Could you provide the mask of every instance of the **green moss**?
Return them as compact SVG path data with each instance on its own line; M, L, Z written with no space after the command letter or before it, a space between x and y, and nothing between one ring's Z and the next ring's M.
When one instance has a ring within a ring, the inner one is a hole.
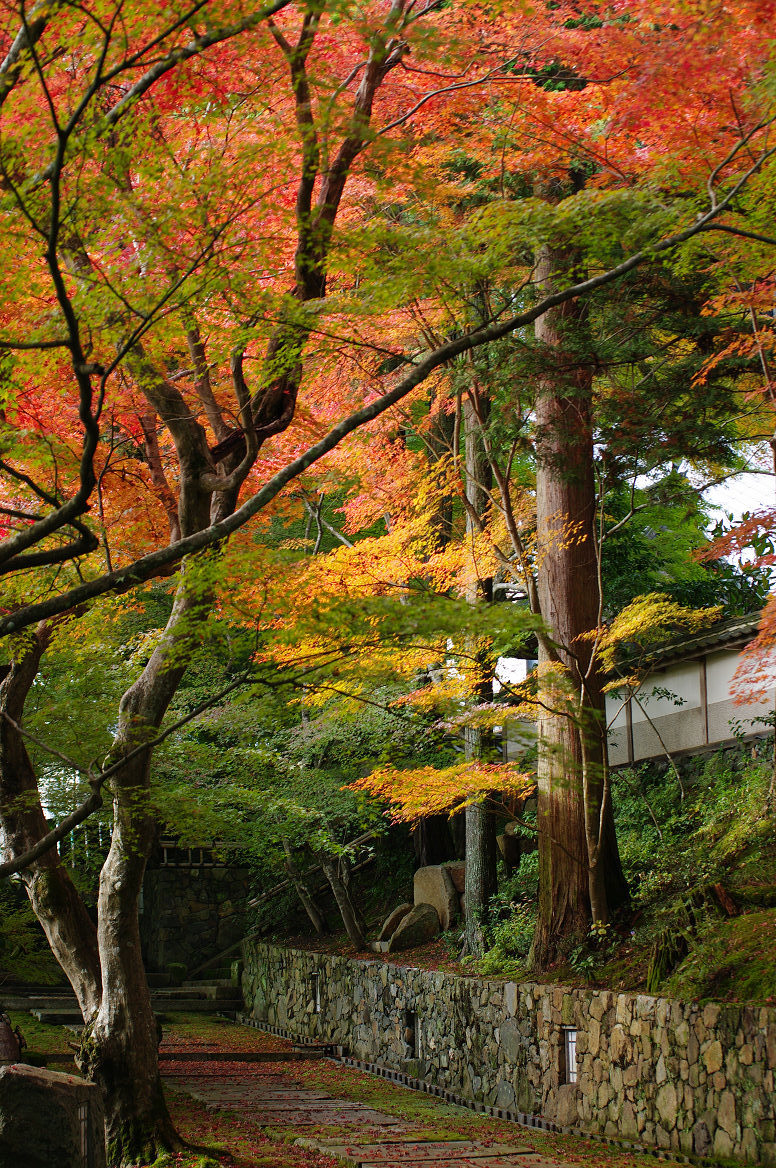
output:
M772 957L776 950L776 909L770 908L733 918L707 922L699 934L690 953L667 982L664 990L672 996L690 998L710 998L733 1001L776 1002L776 966Z
M76 1038L75 1034L61 1026L40 1022L28 1012L12 1011L9 1015L14 1027L19 1027L27 1043L27 1050L24 1054L32 1053L40 1055L61 1054L73 1054L72 1049L68 1045L68 1040L75 1042Z

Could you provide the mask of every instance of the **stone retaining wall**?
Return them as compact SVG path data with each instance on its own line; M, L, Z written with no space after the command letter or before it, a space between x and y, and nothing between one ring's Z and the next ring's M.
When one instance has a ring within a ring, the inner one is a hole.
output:
M244 945L243 993L251 1017L303 1036L343 1046L356 1058L406 1073L488 1106L545 1117L554 1123L690 1154L776 1165L776 1008L694 1003L634 994L465 978L372 960L363 961L293 950L251 941ZM566 1031L576 1031L577 1081L568 1083Z
M143 885L143 901L140 917L141 942L146 969L151 972L165 971L170 963L182 963L189 971L239 941L246 931L245 902L249 887L248 870L220 865L205 866L148 868Z

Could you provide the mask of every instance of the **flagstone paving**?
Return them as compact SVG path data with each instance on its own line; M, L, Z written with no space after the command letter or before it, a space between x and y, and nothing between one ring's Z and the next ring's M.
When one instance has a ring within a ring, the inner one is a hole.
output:
M457 1140L449 1141L396 1141L351 1145L324 1140L304 1141L305 1146L313 1147L335 1157L351 1168L429 1168L433 1164L446 1168L564 1168L557 1160L548 1161L526 1146L502 1145L487 1145L474 1141Z
M308 1089L288 1075L261 1076L255 1079L246 1076L244 1067L232 1080L214 1065L212 1074L187 1074L179 1068L171 1079L172 1083L210 1108L226 1108L249 1112L257 1126L309 1127L331 1126L339 1128L346 1126L357 1128L402 1128L401 1120L357 1102L332 1096L327 1093Z
M645 1157L628 1149L612 1150L583 1138L557 1137L562 1146L553 1146L554 1138L482 1116L431 1095L419 1094L328 1060L293 1062L294 1045L281 1038L231 1024L220 1034L209 1032L206 1039L179 1024L165 1034L161 1049L168 1056L161 1068L174 1098L188 1097L202 1114L209 1112L223 1146L232 1130L238 1139L255 1131L262 1143L256 1146L257 1164L279 1168L338 1163L346 1168L488 1168L635 1168L649 1164ZM256 1055L263 1051L288 1057L287 1063L256 1060ZM680 1168L674 1159L665 1168Z
M429 1168L432 1164L442 1168L569 1168L556 1160L549 1160L522 1144L488 1144L478 1141L456 1139L448 1141L418 1139L417 1135L403 1120L359 1102L307 1087L290 1074L260 1072L255 1064L250 1068L236 1060L232 1063L215 1062L204 1074L201 1065L191 1071L185 1062L179 1062L167 1076L171 1084L212 1110L225 1109L249 1115L253 1124L263 1128L277 1127L302 1131L306 1128L333 1127L341 1133L335 1138L299 1139L301 1145L327 1154L350 1168ZM352 1128L354 1142L344 1142L341 1132Z

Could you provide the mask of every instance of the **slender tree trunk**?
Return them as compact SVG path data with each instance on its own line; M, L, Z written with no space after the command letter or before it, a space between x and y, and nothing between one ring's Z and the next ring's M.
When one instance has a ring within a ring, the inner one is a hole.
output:
M471 955L478 956L484 953L487 942L488 914L490 900L497 890L497 847L494 815L483 800L465 807L465 820L466 867L465 872L465 951ZM467 728L465 746L467 759L479 760L483 753L482 733L478 729Z
M464 813L466 850L465 888L465 951L474 956L482 955L485 948L489 902L497 887L497 853L495 821L484 800L468 805ZM489 403L487 395L474 379L472 388L463 401L467 513L466 526L467 538L472 539L486 521L489 504L490 468L482 442L481 427L487 422ZM478 761L487 753L488 737L478 727L467 727L465 738L465 753L467 760ZM473 580L467 596L471 604L492 602L492 579ZM471 696L475 702L492 701L492 692L487 684L477 686Z
M436 506L430 518L434 551L443 551L451 541L453 522L453 492L451 488L447 471L453 451L453 445L455 430L455 417L439 409L433 418L426 438L427 444L427 455L438 490Z
M293 855L291 847L287 840L282 840L285 857L285 868L300 900L318 936L327 936L328 930L324 917L318 906L303 877L293 860Z
M553 653L540 644L539 661L541 695L552 712L545 710L539 720L538 808L540 885L539 914L532 956L533 965L540 970L556 961L569 937L586 935L592 917L606 922L611 911L628 898L617 849L606 766L605 703L589 640L580 639L599 624L599 577L596 553L592 426L592 366L580 351L585 335L585 307L572 300L543 315L536 323L536 337L544 346L544 372L539 381L536 408L537 448L537 588L541 614L557 650ZM569 268L570 254L547 248L539 259L539 284L548 291L557 272Z
M318 858L325 875L331 887L348 937L358 951L365 949L365 931L363 919L353 903L349 890L340 873L338 863L329 856L319 852Z

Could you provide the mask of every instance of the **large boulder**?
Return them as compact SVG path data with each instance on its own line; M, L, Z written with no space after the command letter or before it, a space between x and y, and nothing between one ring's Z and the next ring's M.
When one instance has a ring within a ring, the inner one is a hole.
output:
M451 927L457 917L459 907L458 894L448 869L441 864L419 868L414 875L414 905L427 904L433 905L437 912L441 929L445 931Z
M391 938L388 947L388 952L394 952L413 948L423 944L433 939L438 935L440 930L439 917L435 906L431 904L420 903L415 905L411 912L405 916Z
M463 894L465 890L465 881L466 863L462 860L448 861L442 865L450 876L456 890L459 894Z
M99 1087L79 1077L17 1063L0 1068L0 1168L104 1168L106 1162L102 1097Z
M396 930L404 917L412 911L413 905L409 903L403 903L391 912L391 913L386 919L377 937L378 942L388 941Z

